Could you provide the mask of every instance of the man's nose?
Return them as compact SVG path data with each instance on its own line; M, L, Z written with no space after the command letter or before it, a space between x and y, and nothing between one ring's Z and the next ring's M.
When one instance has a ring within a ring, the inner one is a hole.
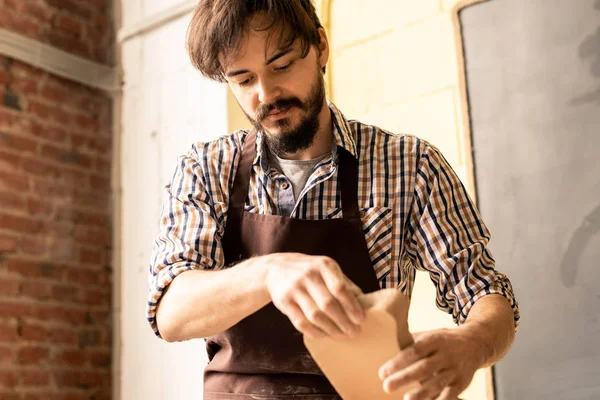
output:
M281 96L281 91L279 86L272 80L264 79L259 81L258 92L259 102L263 104L270 104L274 102L278 98Z

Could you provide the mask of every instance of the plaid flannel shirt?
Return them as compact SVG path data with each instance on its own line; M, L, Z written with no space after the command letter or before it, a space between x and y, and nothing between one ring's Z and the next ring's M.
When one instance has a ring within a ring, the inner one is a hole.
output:
M513 309L517 325L519 320L519 309L509 279L495 269L495 262L487 246L490 239L490 234L474 204L460 180L438 149L424 140L410 135L395 135L377 127L346 119L330 101L333 125L332 154L318 163L292 208L291 217L305 219L325 219L342 217L337 167L337 145L345 148L357 158L359 163L358 198L364 232L374 271L382 288L397 288L409 296L412 292L416 270L427 271L436 287L436 304L441 310L451 313L456 323L464 322L471 307L477 299L487 294L498 294L507 298ZM147 306L147 318L154 332L159 336L155 316L156 307L165 289L177 275L190 269L217 270L225 268L221 240L227 220L228 201L243 143L249 131L242 130L210 142L196 142L187 154L180 157L171 181L166 187L159 234L155 241L149 274L150 291ZM262 214L279 214L284 200L289 200L290 181L269 165L263 138L259 132L257 140L258 151L253 166L245 211Z

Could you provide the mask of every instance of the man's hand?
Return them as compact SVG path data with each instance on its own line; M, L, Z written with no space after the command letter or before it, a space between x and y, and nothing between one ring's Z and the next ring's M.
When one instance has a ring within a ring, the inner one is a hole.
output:
M395 357L384 364L379 371L379 375L383 382L385 392L392 392L412 382L417 381L421 382L420 387L412 390L403 396L405 400L456 400L458 395L469 385L477 369L483 366L485 358L483 344L467 331L460 328L452 329L442 329L415 334L415 344L403 350Z
M348 278L343 274L339 265L332 259L328 257L306 255L298 253L276 253L264 257L262 261L266 264L267 270L265 284L274 305L291 320L296 329L310 337L322 337L326 335L338 338L358 333L360 324L364 317L364 312L356 297L363 292Z

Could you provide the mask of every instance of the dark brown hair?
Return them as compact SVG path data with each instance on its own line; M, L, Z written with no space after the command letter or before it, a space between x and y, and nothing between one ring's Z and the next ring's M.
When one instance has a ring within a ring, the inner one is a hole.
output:
M260 14L266 17L264 26L259 29L269 31L267 41L273 39L273 35L277 34L277 39L282 49L291 46L298 38L302 57L306 57L312 45L317 45L321 42L318 30L321 25L311 0L200 0L195 10L187 32L187 49L192 63L202 74L211 79L221 82L225 81L223 69L218 56L223 55L226 60L230 60L249 26L249 21L255 14Z

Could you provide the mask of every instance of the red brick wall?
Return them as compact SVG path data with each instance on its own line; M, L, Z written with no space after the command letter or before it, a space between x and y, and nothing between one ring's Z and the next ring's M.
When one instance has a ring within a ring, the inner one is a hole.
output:
M109 399L111 383L111 239L110 176L112 121L110 95L52 75L0 55L0 399ZM108 65L114 60L110 2L101 0L0 0L0 27L23 34L73 53Z
M106 64L112 64L114 60L114 40L112 20L112 0L0 0L0 27L19 33L77 55L84 57Z

